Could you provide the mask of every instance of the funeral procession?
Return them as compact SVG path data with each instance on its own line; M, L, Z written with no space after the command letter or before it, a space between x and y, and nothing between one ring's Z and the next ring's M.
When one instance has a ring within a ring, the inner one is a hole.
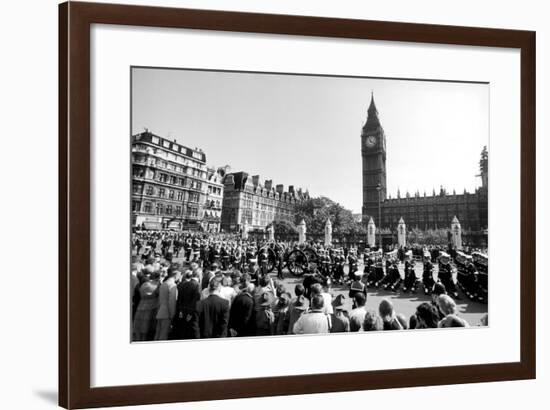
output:
M447 191L443 185L427 192L388 193L386 158L392 143L382 127L376 103L371 94L366 117L354 140L361 160L362 200L355 213L321 192L313 196L308 189L282 185L230 165L214 166L207 163L206 150L188 147L171 137L158 135L147 129L132 136L131 247L130 295L131 311L131 340L135 342L213 338L294 335L458 327L488 326L488 151L484 145L479 145L479 168L470 170L479 183L473 192Z

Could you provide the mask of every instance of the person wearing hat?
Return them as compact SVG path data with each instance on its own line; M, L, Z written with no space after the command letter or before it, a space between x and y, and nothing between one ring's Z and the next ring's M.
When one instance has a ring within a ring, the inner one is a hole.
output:
M363 274L363 272L359 272L357 262L357 255L353 252L349 252L348 256L349 278L350 282L352 282L355 280L360 279L359 276Z
M355 279L351 282L349 291L348 295L350 299L355 300L355 295L359 293L365 294L365 298L367 293L367 288L366 286L361 279L363 274L361 271L357 271L355 277Z
M293 334L293 327L295 323L303 313L309 309L309 300L304 296L305 290L304 286L301 284L297 284L294 290L296 297L290 301L289 310L289 317L288 334Z
M334 251L333 264L333 268L335 282L342 283L344 282L344 259L340 250L336 250Z
M389 267L388 272L383 281L384 285L384 289L388 289L393 291L397 291L401 285L402 280L397 264L397 260L393 259L391 262L390 269Z
M274 328L275 316L272 310L273 299L268 291L261 294L258 302L259 308L256 312L256 336L268 336L273 334Z
M430 254L426 253L424 260L423 272L422 276L422 280L424 292L427 295L432 292L435 282L433 274L434 267L431 261Z
M382 261L381 257L374 260L374 256L368 259L370 264L369 275L367 278L367 286L371 288L371 286L376 288L385 282L385 278L386 276L384 272Z
M301 316L294 324L293 329L294 334L312 334L329 333L330 328L329 323L329 317L324 312L324 298L320 295L316 295L312 297L311 304L311 310Z
M155 331L155 318L158 307L158 301L160 278L159 272L152 271L151 273L145 273L143 282L139 289L140 296L140 300L135 313L133 323L134 341L146 341L154 339Z
M405 292L410 291L411 293L415 293L419 282L415 272L414 265L414 261L412 257L408 257L405 263L405 277L403 283L403 291Z
M469 260L463 273L464 274L459 276L459 282L463 288L463 290L470 299L482 302L484 301L483 292L478 279L479 274L477 269L475 265L472 260Z
M279 335L283 335L288 333L289 318L290 314L289 311L291 296L289 292L283 292L279 297L277 303L275 314L274 333L272 334Z
M345 295L339 294L334 300L332 304L334 313L331 316L331 324L330 333L350 332L350 322L348 317L348 313L345 309Z
M439 262L438 279L445 287L448 293L451 294L454 298L459 299L458 294L455 283L453 280L452 268L449 256L446 254L440 256Z

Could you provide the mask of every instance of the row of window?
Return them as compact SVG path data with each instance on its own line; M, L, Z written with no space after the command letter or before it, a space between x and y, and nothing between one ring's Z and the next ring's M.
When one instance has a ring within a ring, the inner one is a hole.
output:
M154 187L151 185L145 185L145 194L149 196L157 196L160 198L167 198L172 200L181 201L200 202L200 194L197 192L192 192L169 189L162 187ZM133 193L138 195L143 193L143 185L139 184L133 184Z
M211 185L209 185L208 188L208 194L218 195L221 196L222 194L222 188L220 187L215 187Z
M245 192L247 196L258 198L261 200L273 201L277 201L293 203L297 201L296 197L291 194L287 192L280 194L276 192L274 193L270 191L269 195L260 194L254 190L254 188L249 187L245 187Z
M155 167L166 169L175 172L188 175L193 176L204 179L206 178L206 172L187 166L183 166L168 162L158 158L150 158L147 162L148 156L143 154L134 154L134 163L146 163L151 166L157 166Z
M176 185L192 189L201 190L203 186L202 182L192 179L178 177L159 172L155 172L151 170L147 170L141 167L133 167L133 177L138 178L154 179L159 182L168 184L172 185Z
M427 212L434 213L451 213L459 211L464 211L466 212L474 210L477 208L476 203L469 206L465 205L461 205L457 206L456 205L438 206L430 206L426 207L422 206L414 207L402 207L404 208L396 207L383 207L384 212L397 213L423 213Z
M206 202L205 206L211 208L220 208L221 206L221 204L219 200L209 200L211 201L206 201Z
M153 144L159 145L166 149L174 151L188 156L190 153L193 158L199 161L204 161L204 155L203 153L191 150L186 147L177 144L166 140L163 140L161 145L159 137L153 136L151 140ZM136 148L142 150L152 149L155 154L158 155L160 154L165 156L170 160L180 162L185 164L194 162L186 158L181 156L182 155L177 155L173 152L165 151L161 149L154 148L144 144L137 143L133 145ZM142 135L137 135L135 140L140 140Z
M193 217L197 217L199 211L197 207L184 207L179 205L175 206L171 204L156 203L154 206L151 202L145 201L142 205L141 201L132 201L132 210L136 212L142 212L150 214L154 213L157 215L176 216L180 216L185 215Z

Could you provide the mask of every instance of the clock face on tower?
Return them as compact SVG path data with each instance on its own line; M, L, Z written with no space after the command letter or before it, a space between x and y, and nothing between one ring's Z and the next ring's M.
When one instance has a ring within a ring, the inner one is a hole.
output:
M372 136L368 136L366 140L366 146L369 148L371 148L375 146L377 141L376 137L371 135Z

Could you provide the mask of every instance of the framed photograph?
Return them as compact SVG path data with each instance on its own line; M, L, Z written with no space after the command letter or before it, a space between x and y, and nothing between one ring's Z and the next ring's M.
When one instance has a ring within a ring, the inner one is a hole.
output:
M528 31L71 2L59 6L59 403L65 409L527 379L535 376L535 33Z

